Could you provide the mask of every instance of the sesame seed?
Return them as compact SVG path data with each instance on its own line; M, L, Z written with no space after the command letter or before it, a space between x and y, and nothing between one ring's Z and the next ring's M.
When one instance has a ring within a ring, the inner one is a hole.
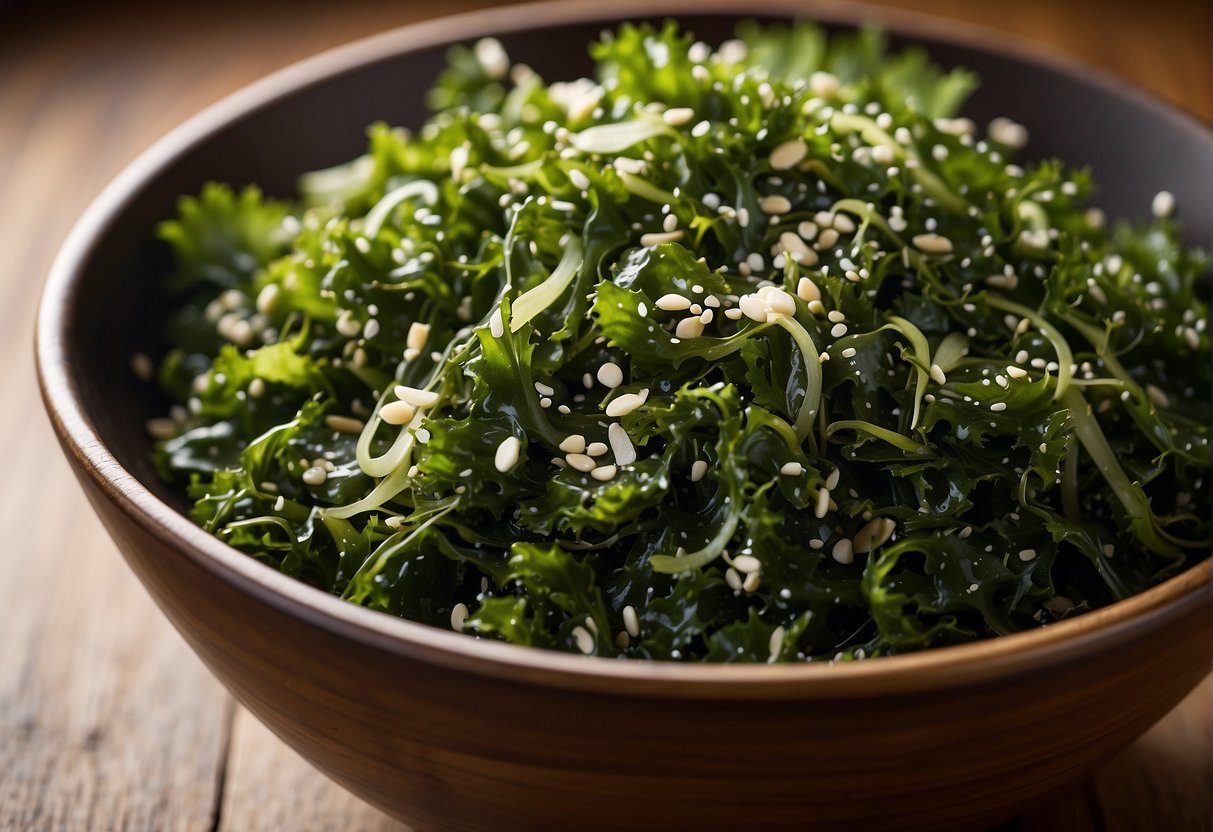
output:
M704 332L704 325L699 317L688 317L679 321L675 330L675 335L680 339L691 339L699 337Z
M838 232L832 228L827 228L820 233L817 242L817 247L824 250L830 248L836 244L840 236Z
M597 467L592 470L589 474L596 480L605 482L614 478L618 471L617 466L608 464L603 466Z
M735 592L741 592L743 588L743 580L739 572L731 567L726 569L725 576L726 584Z
M640 245L643 247L654 247L666 243L675 242L682 239L684 235L683 230L677 230L670 232L656 232L643 234L640 239Z
M820 301L821 295L820 290L814 282L807 277L801 277L798 282L797 287L797 295L802 301L809 302L816 300Z
M740 320L744 315L743 311L738 308L731 308L724 311L725 317L731 320Z
M1015 150L1020 149L1026 145L1029 137L1027 129L1022 125L1004 117L997 117L988 124L987 133L990 139Z
M830 490L826 488L819 489L815 507L815 517L819 519L824 518L828 510L830 499Z
M1105 558L1112 558L1115 552L1115 548L1114 544L1110 543L1103 544L1102 550Z
M668 293L657 299L655 303L656 307L664 311L680 311L689 309L692 303L690 299L682 295L674 293Z
M587 473L593 470L597 466L592 458L582 453L568 453L565 458L568 465L583 473Z
M640 629L638 617L635 608L631 605L626 605L622 611L623 622L626 631L629 636L633 638L638 638L640 634Z
M853 545L851 539L843 538L836 543L833 547L831 553L832 558L837 562L841 564L851 564L854 560L854 554Z
M620 465L627 465L635 462L637 455L635 448L626 431L619 423L612 423L608 428L608 438L616 463Z
M1028 548L1019 551L1018 556L1021 561L1027 562L1032 560L1037 556L1036 549Z
M804 466L799 462L793 461L784 464L780 470L780 474L786 476L798 476L804 473Z
M558 446L560 450L566 453L580 454L584 452L586 448L586 441L583 435L577 434L572 434L565 438Z
M623 382L623 373L620 367L613 362L606 362L597 370L597 378L600 383L611 389L618 387Z
M256 307L259 312L268 315L272 313L276 307L278 298L280 294L280 288L278 284L274 283L269 283L258 294L256 301Z
M785 197L781 195L771 195L762 198L759 202L760 207L763 212L770 215L778 215L788 213L791 209L791 202Z
M514 466L519 461L520 449L520 441L518 437L509 436L500 443L496 450L494 463L496 468L499 472L504 473Z
M839 310L831 310L827 315L827 319L834 323L839 323L846 320L845 314Z
M753 574L761 571L762 565L758 559L750 555L739 555L733 559L732 566L738 571L744 574Z
M929 373L930 378L937 384L942 385L946 383L946 375L942 368L936 363L934 363L930 366Z
M306 485L317 486L322 485L326 480L327 476L327 472L324 467L318 466L312 466L303 472L301 479Z
M355 434L361 433L365 425L361 420L346 416L331 414L325 417L326 426L337 432Z
M398 426L407 424L414 418L416 411L413 405L404 401L397 401L385 404L380 409L379 413L381 420L389 424Z
M395 394L399 400L406 402L417 408L425 408L433 406L437 402L439 397L437 393L403 385L397 385L394 389Z
M1152 212L1155 217L1162 218L1171 216L1175 210L1175 199L1172 193L1164 190L1157 193L1152 200Z
M782 652L786 630L783 626L777 626L772 632L769 640L768 647L770 655L769 662L776 662Z
M751 594L757 591L761 583L761 578L760 573L756 572L748 575L744 580L742 584L742 589L746 592Z
M586 454L592 457L598 457L606 454L609 449L605 443L601 442L593 442L588 445L585 451Z
M626 393L610 401L606 406L605 412L608 417L617 418L629 414L645 403L650 391L646 388L639 393Z
M842 352L842 356L845 358L850 358L854 357L857 353L856 349L852 347L847 347Z
M584 654L589 654L593 652L595 644L594 639L588 630L581 626L577 626L572 629L572 634L575 640L577 648Z
M830 329L831 336L835 338L839 338L843 336L847 333L848 329L847 325L844 323L837 323Z
M835 468L827 477L825 481L825 486L827 491L832 491L837 487L840 480L841 472L841 468Z
M685 107L677 107L666 110L662 115L663 120L670 126L682 126L689 123L694 118L695 114L693 109Z
M347 309L342 311L335 323L335 327L339 334L345 337L350 338L357 336L361 329L361 325L353 316L352 311Z
M816 265L818 261L818 256L798 235L792 232L783 232L780 236L776 247L779 253L785 253L797 263L808 266Z
M489 321L490 333L495 338L501 338L504 334L504 325L500 306L493 311Z
M953 245L950 239L932 232L923 234L915 235L912 239L914 246L925 253L937 255L950 254L953 250Z
M363 336L368 339L372 339L376 337L380 330L380 323L375 319L371 317L366 323L363 329Z
M802 139L798 138L783 143L775 148L770 155L769 160L770 166L776 170L787 170L796 166L806 157L808 150L807 146Z
M571 184L576 188L583 191L588 189L591 183L588 177L580 170L574 168L567 173Z
M703 460L697 460L692 464L690 477L692 482L699 482L707 472L708 468L708 463Z
M1168 395L1160 388L1152 384L1147 384L1145 390L1146 393L1151 402L1158 408L1168 408L1170 403Z
M452 630L458 632L462 631L469 615L469 609L464 603L457 603L453 608L450 617L450 622Z
M1001 412L1006 410L1007 406L1006 402L995 402L990 405L990 410L994 412Z

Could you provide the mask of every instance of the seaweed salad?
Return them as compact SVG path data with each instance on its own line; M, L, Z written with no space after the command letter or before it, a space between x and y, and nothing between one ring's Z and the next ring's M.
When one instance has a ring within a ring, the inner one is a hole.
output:
M548 83L492 39L454 48L428 99L434 114L417 132L375 124L365 156L301 178L296 199L271 199L252 186L207 185L158 230L176 257L163 289L175 300L160 356L136 355L133 367L177 404L150 425L161 475L189 492L193 520L236 549L349 602L481 638L605 657L721 662L853 661L1034 629L1138 593L1209 555L1210 372L1204 254L1180 245L1173 196L1159 192L1149 221L1110 223L1090 204L1091 176L1055 161L1016 162L1028 131L1007 118L976 126L960 108L979 80L966 70L941 71L918 49L893 53L874 29L829 37L816 25L746 26L713 48L671 24L620 27L590 46L594 77Z

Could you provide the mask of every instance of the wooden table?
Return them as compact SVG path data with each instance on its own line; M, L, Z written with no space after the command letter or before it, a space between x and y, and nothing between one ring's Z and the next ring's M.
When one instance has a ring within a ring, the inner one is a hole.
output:
M293 4L197 4L175 12L112 3L103 14L60 5L54 17L0 20L0 295L4 326L0 340L0 435L6 437L6 471L0 509L7 545L0 559L0 829L245 830L381 830L402 828L319 775L238 706L198 662L139 587L89 509L60 456L38 402L31 360L32 325L39 288L56 248L74 220L103 185L153 139L205 105L276 67L355 37L437 13L488 4L481 0L448 0L446 5L362 0L323 4L302 0ZM989 5L958 0L885 0L995 27L1045 43L1134 81L1208 122L1212 114L1209 4L1171 0L1126 4L1096 0L1021 0ZM1021 815L1008 829L1198 830L1210 828L1210 679L1146 736L1082 783Z

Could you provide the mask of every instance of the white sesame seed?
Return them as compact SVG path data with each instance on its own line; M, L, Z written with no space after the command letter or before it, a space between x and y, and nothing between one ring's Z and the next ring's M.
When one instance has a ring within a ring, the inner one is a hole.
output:
M1029 137L1027 129L1022 125L1004 117L994 118L989 124L987 130L989 138L1014 150L1020 149L1026 145Z
M592 457L598 457L606 454L609 449L606 443L600 442L593 442L588 445L585 451L586 454Z
M825 484L826 490L831 491L837 487L840 480L841 473L841 469L836 468L826 477Z
M600 366L597 372L597 378L600 383L611 389L618 387L623 381L623 373L621 368L613 362L607 362Z
M836 323L840 323L846 320L845 314L839 310L831 310L827 315L827 319L831 322Z
M1159 408L1169 408L1170 403L1168 395L1160 388L1152 384L1147 384L1145 388L1145 392L1152 403Z
M364 422L358 419L342 415L330 414L325 417L326 426L337 432L355 434L361 433L364 428Z
M537 392L544 396L550 396L554 394L554 388L542 382L534 382L534 387Z
M812 249L796 234L792 232L782 232L775 248L779 249L776 253L785 253L793 259L796 263L807 266L812 266L818 264L818 254Z
M744 315L743 311L738 308L731 308L724 311L726 318L733 320L740 320Z
M950 254L953 250L953 246L951 240L945 237L932 232L923 234L915 235L912 239L914 246L925 253L937 255Z
M1111 543L1107 543L1103 545L1102 550L1105 558L1112 558L1115 553L1115 545Z
M750 555L739 555L733 559L732 566L738 571L744 574L753 574L761 571L762 565L758 559Z
M1036 549L1028 548L1019 551L1018 556L1021 561L1027 562L1033 560L1037 554L1035 550Z
M385 404L380 408L379 414L381 419L388 424L400 426L407 424L413 419L416 412L414 406L407 402L403 401L398 401Z
M784 626L777 626L772 632L769 640L768 647L770 655L769 662L776 662L783 650L783 643L786 632Z
M804 467L800 462L792 461L781 465L780 474L786 476L798 476L804 473Z
M439 397L436 392L423 390L403 385L397 385L394 389L395 394L399 400L406 402L417 408L424 408L431 407L438 401Z
M852 541L847 538L843 538L836 543L832 549L831 554L834 560L841 564L851 564L854 560L854 553Z
M622 614L624 626L627 633L631 638L638 638L640 634L640 629L638 616L635 608L631 605L627 605L622 609Z
M742 589L746 592L751 594L757 591L761 583L761 577L760 573L756 572L747 575L742 584Z
M1001 412L1006 410L1007 406L1006 402L995 402L990 405L990 410L993 412Z
M666 110L662 115L663 120L670 126L682 126L688 123L694 118L695 114L693 109L686 107L677 107Z
M1157 193L1152 200L1152 212L1154 216L1161 218L1169 217L1174 213L1175 207L1175 199L1172 193L1164 190Z
M639 393L625 393L610 401L607 405L605 411L606 415L613 418L621 417L631 413L643 404L648 398L649 391L646 387Z
M830 490L826 488L822 488L818 492L814 513L816 518L820 519L825 517L827 513L830 501Z
M380 331L380 325L377 319L371 318L366 323L363 329L363 336L368 339L372 339L376 337Z
M845 358L850 358L854 357L857 353L856 349L852 347L847 347L842 352L842 356Z
M592 458L582 453L568 453L565 458L568 465L583 473L587 473L593 470L597 466Z
M670 232L655 232L643 234L640 239L640 245L644 247L654 247L662 244L674 242L682 239L684 235L683 230L677 230Z
M594 468L590 473L595 480L606 482L612 479L616 476L618 469L616 465L606 465Z
M937 364L934 363L930 366L929 373L930 378L936 383L940 385L946 384L946 375L942 368Z
M879 517L875 517L859 530L851 540L852 553L865 554L882 545L891 537L896 525L894 520Z
M689 309L692 303L690 299L682 295L674 293L669 293L659 297L655 303L657 308L666 311L680 311Z
M637 455L635 448L623 426L618 423L611 423L608 428L608 439L617 465L628 465L636 461Z
M256 305L257 310L263 314L268 315L272 313L276 307L280 292L280 286L275 283L269 283L257 294Z
M584 452L586 448L586 441L583 435L577 434L572 434L565 438L558 447L562 452L569 453L579 454Z
M809 302L816 300L820 300L821 296L820 290L814 282L808 277L801 277L798 282L797 287L797 295L802 301Z
M581 626L577 626L572 629L572 634L575 640L577 648L584 654L589 654L593 652L595 645L594 638L587 629Z
M1193 327L1186 327L1183 331L1183 337L1188 347L1194 350L1199 349L1200 345L1199 333Z
M571 184L577 189L582 191L586 190L590 187L591 183L589 179L581 170L574 168L567 173Z
M703 460L697 460L692 464L690 477L692 482L699 482L708 471L708 463Z
M494 463L497 470L502 473L506 472L519 462L520 448L520 441L518 437L509 436L500 443L496 450Z
M846 334L848 330L846 323L837 323L831 328L830 333L833 338L840 338Z
M469 609L464 603L457 603L453 608L450 617L450 621L451 629L457 632L462 631L469 615Z
M791 210L791 203L787 198L781 195L771 195L762 198L759 202L760 207L763 212L770 215L779 215L787 213Z
M770 166L776 170L786 170L795 167L806 157L808 150L807 146L802 139L798 138L783 143L776 147L772 152L769 158Z
M490 333L495 338L501 338L504 334L505 330L501 310L498 306L493 312L489 320Z
M306 485L317 486L321 485L326 481L327 475L327 471L322 466L312 466L303 472L301 479Z
M361 330L361 325L353 316L352 311L347 309L342 311L334 325L339 334L345 337L350 338L356 337Z
M430 325L422 322L413 322L410 326L406 338L406 346L419 352L425 347L430 331Z
M675 330L675 334L677 338L687 340L699 337L704 332L704 325L699 317L688 317L679 321Z

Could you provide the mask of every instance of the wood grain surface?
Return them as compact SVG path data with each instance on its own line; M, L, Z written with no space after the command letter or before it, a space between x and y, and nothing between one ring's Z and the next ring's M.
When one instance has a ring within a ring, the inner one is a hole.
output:
M475 0L449 0L444 4L354 1L345 3L213 4L175 11L116 3L102 11L65 5L0 20L0 362L0 428L9 439L0 517L9 542L0 558L0 829L231 830L377 830L403 828L321 776L231 701L160 615L122 562L76 486L40 411L30 357L32 323L40 283L68 227L102 186L152 140L202 107L278 66L356 37L428 16L489 5ZM1024 0L989 4L960 0L887 0L889 5L918 8L1027 37L1126 78L1208 122L1213 114L1210 7L1200 2L1115 3L1096 0ZM1139 741L1080 784L1025 812L1009 830L1201 830L1210 828L1211 685L1208 678L1188 699Z

